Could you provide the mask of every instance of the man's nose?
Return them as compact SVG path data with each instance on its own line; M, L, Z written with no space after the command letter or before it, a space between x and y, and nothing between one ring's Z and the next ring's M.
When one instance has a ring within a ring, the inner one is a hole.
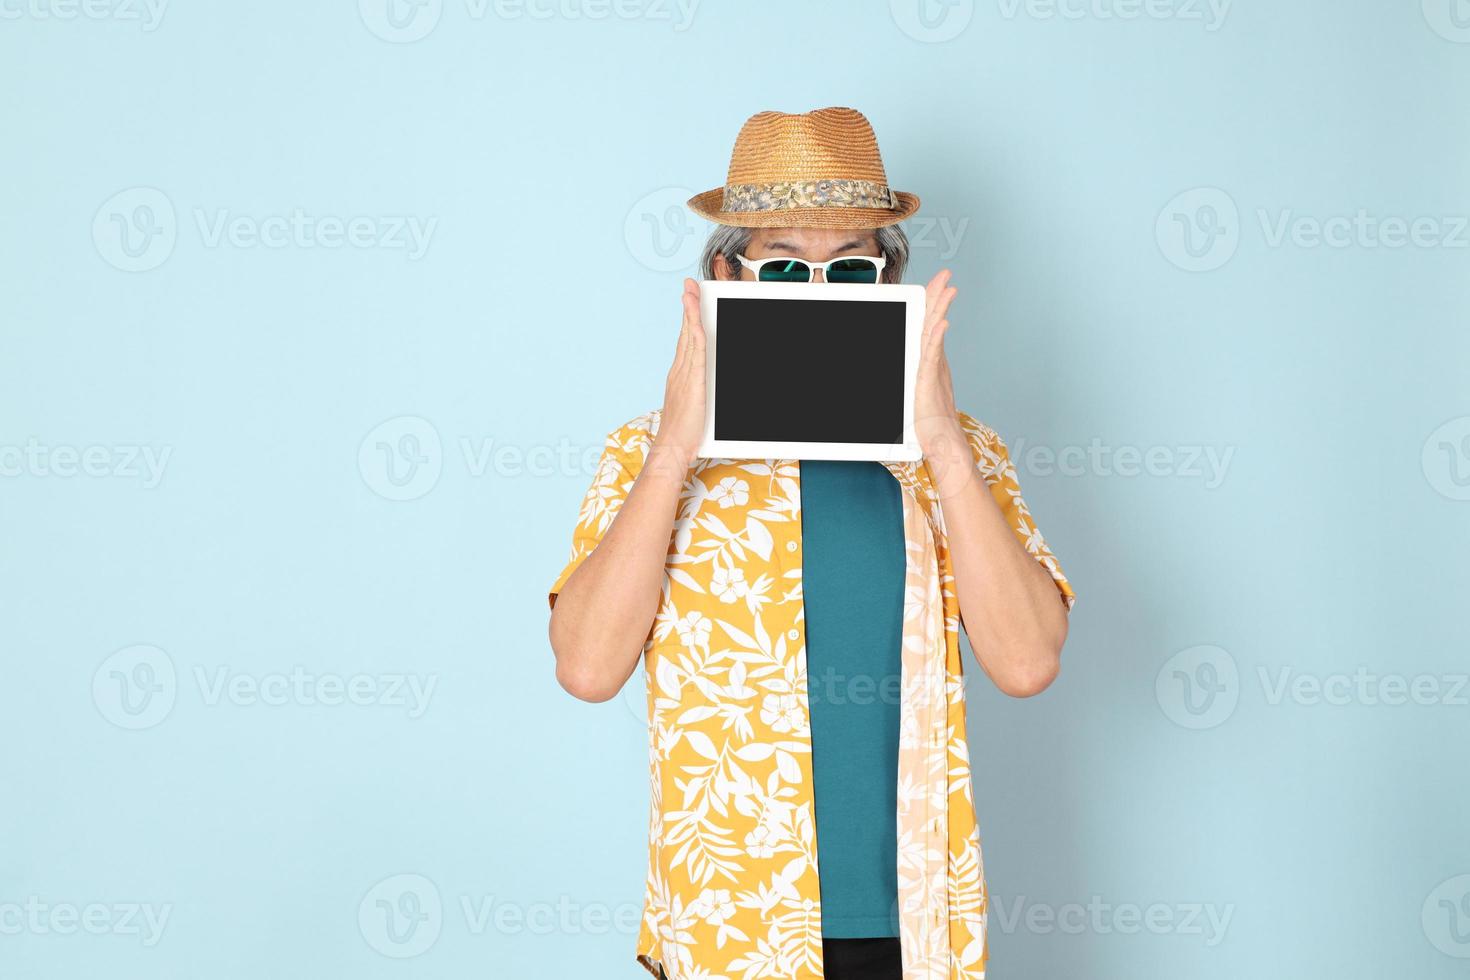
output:
M818 268L814 268L812 271L811 282L824 282L824 271Z

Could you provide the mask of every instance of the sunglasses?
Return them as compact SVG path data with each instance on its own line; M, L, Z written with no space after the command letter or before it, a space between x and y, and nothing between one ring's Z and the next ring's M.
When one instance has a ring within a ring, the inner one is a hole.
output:
M736 257L742 266L751 270L758 281L779 282L811 282L814 270L821 270L826 283L877 283L887 261L882 257L845 257L823 262L812 262L792 257L771 257L753 260L737 253Z

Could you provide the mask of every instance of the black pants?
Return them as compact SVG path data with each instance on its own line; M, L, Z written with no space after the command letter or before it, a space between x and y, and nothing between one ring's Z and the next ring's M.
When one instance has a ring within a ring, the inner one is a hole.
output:
M828 939L823 941L823 969L825 980L902 980L900 941L897 937L854 939Z

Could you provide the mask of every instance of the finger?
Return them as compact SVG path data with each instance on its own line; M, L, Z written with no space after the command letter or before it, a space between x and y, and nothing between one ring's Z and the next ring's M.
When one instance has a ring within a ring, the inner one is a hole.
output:
M937 309L938 319L942 319L946 317L950 307L957 294L957 287L951 285L944 289L940 296Z
M946 316L949 305L956 291L955 287L943 285L947 278L947 269L930 282L935 291L926 295L924 326L923 336L927 336L928 331L932 329L933 325Z
M671 375L681 372L688 348L690 347L691 313L688 292L681 294L681 322L676 341L676 349L674 361L670 371Z
M946 317L951 304L957 293L957 287L949 286L942 289L935 297L933 301L926 306L926 318L931 326Z
M926 309L925 323L921 331L921 350L927 351L933 338L933 333L937 324L946 319L947 311L956 291L955 287L948 287L944 292L940 294L937 300Z
M938 293L937 285L938 275L926 286L923 325L923 336L927 339L927 334L936 319L932 314L937 301Z
M942 269L930 280L925 289L926 295L926 310L932 307L951 279L951 272L947 269Z
M702 323L701 298L698 285L693 279L686 279L686 307L689 311L690 347L694 351L702 354L705 344L705 334Z
M686 367L692 367L696 361L702 361L703 352L702 329L696 317L690 320L682 334L683 342L684 363Z
M932 294L936 294L946 286L953 275L950 270L946 268L941 270L932 277L926 287L926 292Z

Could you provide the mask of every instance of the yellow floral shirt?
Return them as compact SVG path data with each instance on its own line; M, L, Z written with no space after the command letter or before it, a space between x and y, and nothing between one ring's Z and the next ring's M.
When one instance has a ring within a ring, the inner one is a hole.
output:
M661 966L671 980L820 980L823 970L804 634L799 463L795 460L697 460L686 475L669 548L660 606L644 648L650 739L649 865L637 956L652 973ZM905 980L951 980L985 976L987 899L969 768L958 616L941 505L924 463L884 463L901 485L907 562L902 650L898 804L899 922ZM605 534L637 477L660 422L652 411L609 433L598 469L581 507L569 561L550 589L550 601ZM1052 576L1069 610L1075 595L1027 511L1006 448L995 432L959 412L977 467L1018 538Z

